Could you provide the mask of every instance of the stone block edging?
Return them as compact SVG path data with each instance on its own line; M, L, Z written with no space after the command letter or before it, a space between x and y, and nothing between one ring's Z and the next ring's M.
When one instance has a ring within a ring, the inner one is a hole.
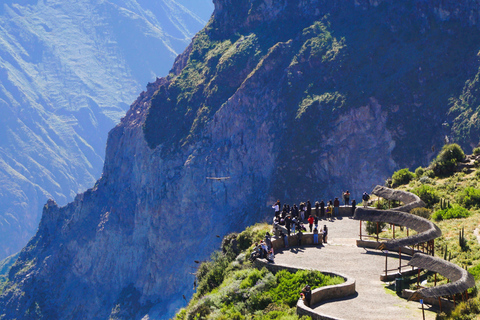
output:
M329 271L323 271L318 269L314 269L328 276L339 276L343 278L345 282L341 284L321 287L313 290L311 304L313 305L317 305L328 300L346 297L355 294L355 279L346 275ZM300 298L297 303L297 309L296 311L298 315L306 315L315 320L341 320L341 319L328 316L306 306ZM295 267L294 266L274 264L268 262L262 259L256 259L253 263L255 267L260 269L264 267L270 271L275 273L281 270L287 270L292 273L304 269Z

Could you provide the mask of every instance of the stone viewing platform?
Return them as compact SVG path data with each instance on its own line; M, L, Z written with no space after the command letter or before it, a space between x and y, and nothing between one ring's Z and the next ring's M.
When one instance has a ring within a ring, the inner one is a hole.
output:
M359 231L359 222L348 217L340 217L330 220L319 220L319 226L327 225L329 231L327 243L313 246L307 243L307 239L313 235L308 232L304 233L301 247L296 247L293 242L290 247L284 249L281 245L275 244L275 264L263 263L274 271L285 268L294 271L300 269L314 269L330 274L337 274L348 280L343 284L330 296L331 291L326 294L321 290L315 295L315 289L312 293L312 303L313 309L304 306L300 299L297 305L297 313L302 314L309 314L313 319L376 320L399 320L422 319L422 313L420 303L413 301L408 301L399 297L393 292L385 288L385 283L379 279L385 263L385 255L377 250L357 247L356 243ZM436 313L425 307L426 319L431 320L435 319ZM391 265L398 264L398 259L394 254L388 258ZM296 237L292 235L292 242ZM410 257L403 257L404 260ZM354 290L352 292L352 282Z

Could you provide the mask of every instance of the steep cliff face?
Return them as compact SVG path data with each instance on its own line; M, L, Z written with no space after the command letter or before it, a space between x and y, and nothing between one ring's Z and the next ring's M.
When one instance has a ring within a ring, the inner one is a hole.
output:
M176 55L186 47L195 33L204 26L210 15L201 18L174 1L114 0L110 1L83 0L79 1L13 1L1 2L0 14L0 142L0 259L19 251L35 233L41 216L42 204L49 198L54 198L59 204L66 205L79 192L86 190L101 175L107 132L118 122L147 81L155 79L155 75L166 75ZM199 0L188 3L192 10L199 4Z
M478 67L476 42L480 33L470 20L461 19L453 7L448 21L437 10L451 2L395 1L245 1L215 1L214 17L177 59L169 76L149 85L132 106L119 125L110 132L103 175L96 185L67 206L59 208L53 201L46 204L38 233L23 251L8 275L10 281L0 301L6 319L17 317L30 318L139 318L145 315L166 317L182 304L182 294L189 295L192 289L194 261L204 259L219 242L218 237L269 216L269 204L278 198L287 203L332 198L348 187L355 198L400 167L424 164L432 157L431 146L442 142L441 124L448 109L448 98L460 94L464 83ZM205 177L231 177L220 182ZM460 2L457 10L467 10Z

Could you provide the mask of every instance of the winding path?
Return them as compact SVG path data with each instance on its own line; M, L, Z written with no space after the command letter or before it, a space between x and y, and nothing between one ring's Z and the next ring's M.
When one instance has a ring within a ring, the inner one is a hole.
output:
M320 247L295 247L276 253L275 264L287 267L291 267L311 269L341 273L354 278L356 282L356 295L323 303L314 307L315 311L335 319L351 319L359 320L364 319L395 320L422 319L421 307L418 302L408 302L386 289L384 283L380 281L379 277L385 265L385 256L377 251L356 247L356 241L358 234L359 222L346 217L330 222L321 221L320 225L326 224L329 229L329 236L328 243ZM426 319L434 320L436 313L425 309ZM398 259L389 256L388 262L391 266L398 264Z

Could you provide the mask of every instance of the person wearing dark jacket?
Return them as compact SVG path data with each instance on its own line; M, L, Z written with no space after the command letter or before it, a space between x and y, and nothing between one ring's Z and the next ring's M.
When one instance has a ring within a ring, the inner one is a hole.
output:
M295 203L292 208L292 217L298 217L299 215L299 210L297 206L296 205Z
M354 216L354 214L356 207L356 203L355 199L353 199L351 205L351 215Z
M320 203L320 217L323 218L325 217L325 204L323 200Z
M306 209L306 216L307 218L311 215L312 207L310 200L307 200Z
M340 202L338 198L335 198L334 203L334 216L338 217L339 215L339 208Z
M303 235L302 230L299 230L297 234L298 244L298 246L301 246L302 244L302 237Z
M302 291L304 298L304 302L307 307L310 307L311 299L312 295L310 286L308 285L306 285L302 290Z
M285 228L286 226L288 236L290 236L291 228L291 222L292 224L291 217L289 216L287 216L285 220Z

